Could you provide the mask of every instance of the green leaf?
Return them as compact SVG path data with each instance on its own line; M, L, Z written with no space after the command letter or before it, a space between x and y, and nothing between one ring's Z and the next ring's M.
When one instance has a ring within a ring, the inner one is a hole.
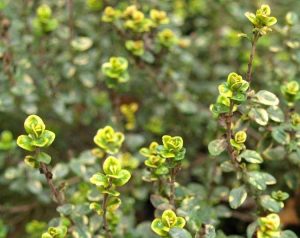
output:
M247 197L247 192L245 188L245 186L240 186L242 187L235 188L230 191L229 198L229 203L231 208L236 209L243 204Z
M102 193L104 193L108 194L112 196L115 196L116 197L120 195L120 192L117 191L113 189L109 189L111 190L102 190Z
M47 164L50 164L51 160L51 156L48 154L44 152L40 152L37 156L37 161Z
M163 223L161 219L160 218L156 218L156 220L155 218L151 224L151 229L157 234L163 237L168 235L168 234L165 230L164 232L164 228L165 228Z
M222 170L222 171L227 172L231 172L235 170L235 168L233 164L232 165L232 161L225 161L220 165Z
M122 186L128 182L131 177L131 175L129 171L124 169L120 171L118 175L118 178L114 178L113 180L113 184L115 184L117 186Z
M274 191L271 193L271 197L277 201L283 201L288 199L289 198L289 194L280 190L276 191Z
M282 110L279 107L275 106L271 106L273 107L269 107L267 110L269 117L269 118L275 122L284 122L284 114Z
M297 13L293 12L288 12L286 15L285 19L288 24L292 26L293 25L295 25L298 21L298 17Z
M260 155L260 154L253 150L248 150L248 149L244 151L240 154L240 157L244 159L248 162L251 163L255 163L259 164L263 162L263 158Z
M25 164L33 168L39 168L39 164L38 162L33 156L27 155L24 159Z
M247 238L252 238L257 229L257 223L256 221L251 223L250 223L247 228Z
M182 228L180 228L174 227L176 228L171 228L169 232L169 235L173 238L192 238L191 234L186 230Z
M267 125L268 121L269 117L268 119L268 114L266 110L262 108L251 108L249 112L249 117L253 120L258 124L263 126Z
M208 146L208 150L211 155L213 156L217 156L221 154L226 148L227 144L225 139L217 139L212 141L211 141Z
M163 204L168 204L169 199L168 201L168 199L156 194L152 194L150 197L151 204L156 208L160 205Z
M290 137L289 133L288 133L283 129L285 128L280 127L276 127L274 128L273 128L272 132L272 136L274 140L278 142L280 144L285 145L290 143Z
M107 205L107 209L111 212L112 212L118 209L121 204L121 200L120 199L116 197L113 197L109 199Z
M261 104L271 106L277 106L279 104L279 100L276 95L270 92L265 90L260 90L262 91L257 92L255 96L257 98L255 98L256 100L255 101Z
M261 196L261 205L267 210L271 212L279 213L284 206L284 204L283 202L279 202L272 198L268 195L263 195L265 196Z
M255 14L254 14L250 12L246 12L245 15L249 20L252 24L256 24L256 18Z
M41 237L42 238L53 238L53 236L48 233L43 233Z
M227 97L225 98L232 97L232 91L228 87L227 85L223 83L224 84L219 85L218 90L219 90L219 94L222 96Z
M177 217L177 220L174 226L174 227L183 228L185 226L186 222L184 218L182 217Z
M289 172L284 175L284 179L286 184L289 188L293 190L297 189L298 185L299 187L298 177L298 173L296 173L291 171Z
M100 186L107 187L109 184L109 180L104 174L100 173L97 173L93 175L90 179L90 181L91 183L97 185L95 186Z
M87 37L77 37L76 39L72 40L71 45L75 50L81 51L85 51L89 49L92 45L93 43L91 39Z
M247 100L247 97L245 93L242 93L240 92L235 94L230 98L233 100L239 102L243 102Z
M103 214L103 210L100 204L95 202L92 202L89 207L90 210L92 210L96 211L99 216L102 216Z
M223 104L217 103L215 105L214 103L211 109L213 113L221 114L224 113L228 113L230 110L231 109L227 106Z
M298 237L293 231L289 230L284 230L286 231L282 231L281 236L281 238L298 238Z
M155 174L158 175L163 175L168 174L169 170L168 167L164 166L160 166L155 170Z
M253 172L248 172L248 182L259 190L265 190L267 186L268 185L272 185L276 183L276 179L271 175L267 173L263 172L255 171L251 171Z
M233 148L234 146L234 149L241 151L241 150L245 148L245 147L244 143L237 143L234 139L230 139L230 143Z
M267 148L263 153L264 157L265 157L270 160L283 160L285 155L285 148L282 146L278 146L271 148Z
M57 210L58 212L62 214L67 216L71 214L73 210L73 208L74 208L72 204L65 204L63 205L58 207Z
M45 125L43 121L39 116L35 115L31 115L27 117L24 123L24 127L26 132L31 135L33 135L37 137L41 135L43 133L45 129Z
M46 147L48 143L48 139L46 137L40 136L39 138L35 139L32 140L32 145L38 147Z
M112 156L110 156L104 161L103 166L103 170L105 174L111 177L118 177L121 170L121 162L116 158Z
M23 149L27 150L28 151L34 151L34 146L32 146L32 140L29 136L25 135L20 135L17 139L17 145Z
M55 133L51 132L53 131L45 130L41 136L42 136L42 137L47 139L47 144L44 146L46 147L50 146L53 142L55 138Z
M185 147L184 149L183 147L181 150L177 152L174 158L175 161L179 161L184 159L186 151Z
M169 228L170 226L174 226L174 225L177 219L177 217L174 211L170 209L166 210L165 210L162 215L162 221L164 224L168 224Z

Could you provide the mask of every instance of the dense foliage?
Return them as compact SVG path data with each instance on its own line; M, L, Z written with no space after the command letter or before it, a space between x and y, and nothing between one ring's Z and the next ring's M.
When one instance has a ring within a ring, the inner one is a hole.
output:
M247 1L217 0L147 0L143 1L103 0L22 0L18 1L0 0L0 126L0 238L99 238L103 237L150 238L160 237L181 238L296 238L300 228L300 116L299 111L300 89L300 24L296 9L300 9L300 2L296 0Z

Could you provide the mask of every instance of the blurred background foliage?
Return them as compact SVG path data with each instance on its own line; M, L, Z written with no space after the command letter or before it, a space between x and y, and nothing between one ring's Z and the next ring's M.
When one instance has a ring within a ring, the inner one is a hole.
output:
M223 200L235 178L223 173L215 160L210 157L207 150L208 142L224 133L209 111L209 105L214 102L217 95L217 85L226 79L228 73L234 71L245 76L251 44L238 33L251 33L251 26L244 15L245 11L254 11L262 3L269 4L278 21L271 34L259 40L254 66L253 89L266 89L283 98L279 87L289 80L299 81L300 53L300 24L296 20L296 15L286 15L300 8L300 0L249 1L245 0L164 0L122 1L104 0L99 2L90 0L49 0L45 1L23 0L14 1L0 0L1 39L0 44L0 128L1 132L0 154L0 237L11 237L39 237L47 228L47 222L57 214L55 206L51 201L44 177L38 172L26 167L22 159L24 155L15 145L15 138L22 133L24 118L29 114L39 114L56 134L56 140L49 151L52 156L54 180L65 191L74 213L89 220L79 221L83 228L74 237L93 237L99 226L98 217L86 211L87 201L96 199L88 182L91 175L100 168L100 152L94 149L93 137L98 129L108 124L125 133L125 151L122 155L123 164L133 171L133 180L124 188L119 237L156 237L149 231L149 223L153 218L153 203L157 202L153 196L149 199L152 188L140 179L144 173L143 159L138 152L140 147L147 145L153 140L159 140L163 134L182 135L187 151L186 160L178 182L186 187L177 188L177 196L184 198L186 193L195 195L198 200L183 203L181 210L183 214L193 211L193 207L199 205L202 209L188 216L197 216L198 224L189 223L192 230L207 222L215 224L220 232L219 237L236 234L243 236L251 218L244 215L247 211L231 211ZM129 4L134 4L146 14L153 8L166 11L170 21L164 28L172 29L178 40L177 45L152 51L147 49L143 57L134 56L126 49L125 40L140 38L145 42L151 40L152 34L135 35L127 31L121 32L111 24L100 21L105 6L111 6L124 10ZM294 157L294 163L286 163L281 160L280 149L272 157L273 161L267 161L264 165L279 180L277 187L290 192L292 200L299 192L299 154ZM111 88L105 83L106 78L100 67L113 56L123 57L128 60L129 81ZM57 28L51 33L39 34L34 27L37 7L44 3L51 7L53 16L57 21ZM290 201L293 212L286 216L286 226L292 226L296 232L299 226L299 197ZM255 134L249 143L255 144L259 134Z

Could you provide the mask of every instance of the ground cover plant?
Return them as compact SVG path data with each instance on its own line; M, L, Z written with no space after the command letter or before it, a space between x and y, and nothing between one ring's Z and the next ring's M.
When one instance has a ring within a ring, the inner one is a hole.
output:
M300 89L300 23L296 9L300 9L300 2L296 0L277 1L185 0L164 1L64 0L16 1L0 0L0 83L0 238L119 238L153 238L158 237L181 238L297 238L300 233L300 115L299 111Z

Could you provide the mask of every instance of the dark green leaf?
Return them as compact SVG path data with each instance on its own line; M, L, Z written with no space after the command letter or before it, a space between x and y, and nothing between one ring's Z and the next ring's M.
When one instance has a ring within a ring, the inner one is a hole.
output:
M37 156L37 161L47 164L50 164L51 160L51 156L44 152L40 152Z
M240 157L244 159L248 162L251 163L255 163L259 164L263 162L263 158L260 155L260 154L253 150L247 150L243 151L240 155Z
M261 104L271 106L275 106L279 104L279 100L276 95L268 91L264 90L260 90L260 91L256 93L256 102L260 103Z
M231 208L236 209L243 204L247 197L247 192L245 188L245 186L240 186L242 187L235 188L230 191L229 198L229 203Z
M271 212L279 213L280 211L284 206L283 202L276 201L276 200L272 198L268 195L263 195L265 196L261 196L261 205L267 210Z
M169 232L170 236L173 238L192 238L191 234L186 230L182 228L171 228Z
M224 139L218 139L211 141L208 146L209 153L213 156L217 156L221 154L226 148L227 144L226 145L226 140Z
M251 108L250 112L249 113L249 117L253 120L258 124L263 126L267 125L268 121L268 114L266 110L262 108Z

